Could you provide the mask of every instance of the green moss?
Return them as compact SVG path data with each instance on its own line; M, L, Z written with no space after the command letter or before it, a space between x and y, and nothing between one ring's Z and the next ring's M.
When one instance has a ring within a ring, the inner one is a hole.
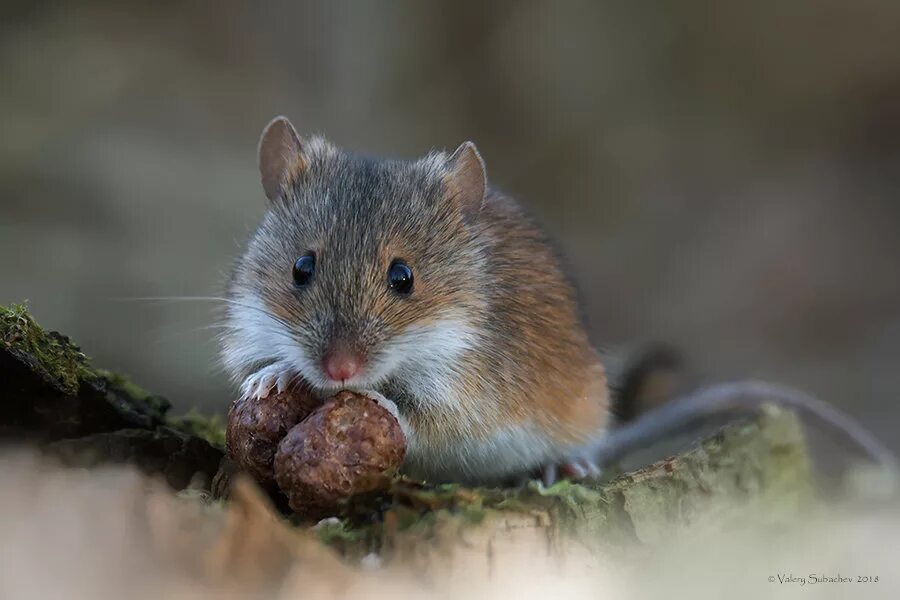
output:
M597 539L599 529L606 526L609 503L604 493L590 486L563 481L547 489L536 482L517 488L471 488L456 484L429 484L401 478L394 481L389 492L351 503L343 521L330 523L320 538L346 556L357 556L370 551L383 551L399 539L435 540L449 531L458 532L478 527L507 513L545 514L562 529L576 535Z
M314 526L313 530L322 542L328 545L341 545L346 546L355 545L366 541L364 532L358 528L354 528L348 524L346 520L333 518L323 520Z
M165 418L167 425L185 433L204 439L215 447L225 450L225 425L223 416L216 414L210 416L202 414L196 409L191 409L187 414ZM105 370L97 370L98 374L106 380L109 386L121 392L127 397L135 401L145 403L161 413L165 413L169 408L169 402L158 396L153 395L142 388L123 375Z
M212 445L223 450L225 446L225 424L221 415L205 416L195 409L190 410L187 414L176 417L171 417L168 419L169 425L184 432L204 439Z
M165 413L170 407L169 402L162 397L151 394L136 384L124 375L103 369L94 369L96 376L105 380L108 388L131 401L145 404L152 409L161 413Z
M44 385L31 389L32 397L22 398L23 414L30 410L26 407L33 401L33 393L48 393L53 397L59 393L70 397L69 401L60 404L60 412L57 418L64 422L63 429L70 428L73 432L84 427L86 432L97 427L103 430L116 425L123 426L154 427L164 422L169 403L164 398L150 394L122 375L105 370L92 368L88 357L66 337L58 333L45 331L28 312L25 304L0 307L0 349L42 381ZM52 418L45 414L37 419Z
M117 388L123 392L128 396L136 400L149 401L155 398L151 394L130 380L126 376L103 369L96 369L96 373L107 381L109 386Z
M64 337L53 332L47 332L36 323L23 304L6 307L0 305L0 344L7 351L28 364L36 373L63 392L72 395L76 394L82 381L96 379L97 375L90 367L88 357Z

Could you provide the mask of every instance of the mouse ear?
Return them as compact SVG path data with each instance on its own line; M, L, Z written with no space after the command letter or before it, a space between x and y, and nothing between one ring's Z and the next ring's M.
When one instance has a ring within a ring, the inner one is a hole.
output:
M446 181L448 196L456 199L453 201L460 205L466 218L473 219L478 215L483 205L487 184L485 165L474 143L467 141L460 145L447 161L447 170Z
M274 119L265 127L260 140L258 150L259 166L263 188L268 199L272 202L284 194L284 185L289 181L290 177L305 167L303 152L303 145L294 127L286 117L280 116Z

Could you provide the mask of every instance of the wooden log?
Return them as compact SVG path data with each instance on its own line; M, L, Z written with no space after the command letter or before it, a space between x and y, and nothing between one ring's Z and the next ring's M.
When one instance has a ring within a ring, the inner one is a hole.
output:
M672 537L705 529L747 525L749 516L776 524L790 520L814 501L810 464L800 423L793 413L767 404L753 421L727 426L692 450L600 484L577 484L564 481L547 488L535 481L520 489L488 489L446 485L429 487L403 480L397 481L389 494L360 502L345 519L322 522L316 528L321 539L353 561L377 556L380 562L410 565L418 574L427 573L439 568L443 576L448 568L461 574L487 576L507 558L549 557L570 565L611 554L640 551Z

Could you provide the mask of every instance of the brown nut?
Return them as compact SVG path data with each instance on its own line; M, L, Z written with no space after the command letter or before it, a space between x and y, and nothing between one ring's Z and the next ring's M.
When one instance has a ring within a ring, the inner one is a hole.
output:
M234 402L228 414L226 433L226 447L228 454L240 468L250 474L261 485L265 487L274 485L273 461L278 445L290 429L312 412L317 403L307 387L298 387L284 392L271 394L265 398L244 398Z
M296 512L319 515L327 513L342 501L358 494L385 489L390 481L390 477L400 466L405 455L406 441L397 419L386 409L368 397L348 391L342 391L289 431L279 446L275 458L275 478L282 491L287 495L290 507Z

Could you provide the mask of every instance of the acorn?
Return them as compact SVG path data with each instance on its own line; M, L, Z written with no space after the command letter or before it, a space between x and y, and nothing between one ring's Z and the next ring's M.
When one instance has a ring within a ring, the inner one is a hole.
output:
M226 430L226 449L228 454L241 470L249 474L263 487L271 489L275 482L273 464L277 448L279 444L291 428L308 416L319 404L307 386L299 385L283 392L270 393L266 398L241 398L233 403L228 414Z
M399 423L393 414L374 400L364 395L348 391L341 391L288 431L275 452L274 471L277 484L286 495L291 509L298 513L313 516L323 516L335 512L342 502L356 495L385 490L401 465L405 456L406 440Z

